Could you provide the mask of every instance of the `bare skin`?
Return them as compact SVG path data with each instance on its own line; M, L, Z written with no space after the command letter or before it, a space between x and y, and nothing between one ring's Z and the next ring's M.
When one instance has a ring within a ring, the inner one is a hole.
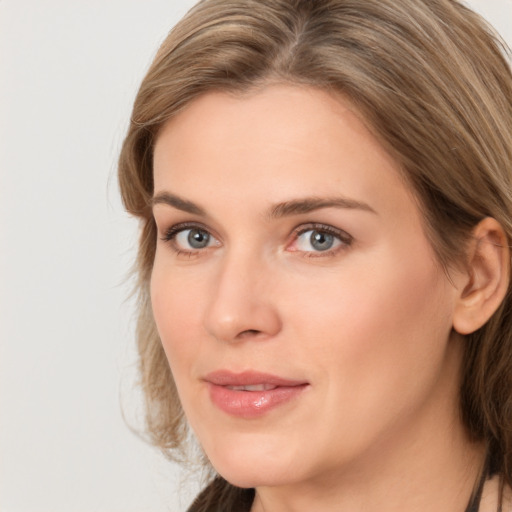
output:
M479 512L496 512L498 509L499 500L498 499L500 490L499 489L500 482L498 475L486 482L484 489L483 489ZM508 512L512 511L512 492L508 486L504 488L502 507L502 512Z
M481 242L473 246L475 266L471 271L453 271L449 278L440 267L426 235L417 203L401 178L399 167L368 130L348 101L317 90L276 84L241 98L212 92L196 100L166 126L157 140L154 156L155 201L153 210L159 233L151 285L154 316L189 423L216 470L234 485L257 488L253 512L384 512L409 511L464 512L484 458L483 447L468 441L458 413L458 388L463 339L460 335L479 327L499 305L506 258L493 249L481 250L490 239L502 236L493 218L482 223L475 235ZM255 415L223 410L212 400L210 374L220 371L233 373L260 372L301 383L303 391L290 400Z

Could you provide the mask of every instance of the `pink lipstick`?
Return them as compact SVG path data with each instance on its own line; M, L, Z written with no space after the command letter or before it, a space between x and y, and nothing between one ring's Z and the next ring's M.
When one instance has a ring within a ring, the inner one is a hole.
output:
M211 401L219 408L228 414L244 418L256 418L300 395L309 384L304 381L291 380L264 373L249 371L241 373L235 373L224 370L209 373L204 379L208 383Z

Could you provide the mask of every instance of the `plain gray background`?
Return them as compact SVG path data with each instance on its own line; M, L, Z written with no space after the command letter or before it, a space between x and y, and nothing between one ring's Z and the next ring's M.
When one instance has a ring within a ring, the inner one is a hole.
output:
M194 3L190 0L0 0L0 453L0 511L5 512L159 512L184 510L197 488L184 482L185 475L131 433L121 415L121 402L132 421L140 404L134 386L136 360L133 345L133 306L126 277L133 258L138 225L124 213L118 196L115 166L136 89L156 50L170 28ZM468 3L486 16L512 45L512 0L474 0Z

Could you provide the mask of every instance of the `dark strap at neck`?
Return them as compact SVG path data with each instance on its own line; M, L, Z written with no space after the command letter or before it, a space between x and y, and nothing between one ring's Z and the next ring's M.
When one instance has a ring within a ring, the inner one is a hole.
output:
M488 456L484 466L481 475L479 479L478 485L472 495L470 501L466 507L465 512L479 512L480 503L484 485L488 477L489 473L489 458Z
M249 512L252 507L255 494L254 489L240 489L233 486L220 477L216 477L200 494L188 510L188 512ZM485 482L489 475L489 460L487 460L484 466L477 485L464 512L478 512Z

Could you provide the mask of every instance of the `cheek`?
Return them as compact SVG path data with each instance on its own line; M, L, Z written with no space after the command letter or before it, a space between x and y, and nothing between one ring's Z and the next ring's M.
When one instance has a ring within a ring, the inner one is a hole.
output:
M295 291L295 300L288 310L288 326L293 325L293 346L284 357L292 361L299 359L310 371L320 393L317 404L324 420L321 424L315 421L311 428L316 430L316 438L332 439L328 451L335 457L342 453L347 455L359 453L382 433L391 429L413 415L433 394L442 372L451 325L450 314L450 288L431 260L425 257L396 265L396 256L391 252L373 260L371 265L361 261L313 286L304 282Z
M159 335L173 374L178 377L197 351L200 341L198 331L202 323L200 318L201 302L206 296L204 286L200 281L192 279L183 280L179 278L179 274L172 269L168 269L156 260L151 279L151 298L153 314Z
M302 297L301 301L296 300L293 307L294 329L302 351L310 357L339 375L340 386L349 385L352 392L373 393L378 389L402 387L406 381L419 382L417 376L424 375L426 380L431 379L440 366L451 329L450 288L445 277L429 257L428 247L425 251L397 264L398 259L393 251L383 251L378 258L372 257L371 261L365 261L361 258L347 266L342 273L336 275L312 288L306 296L303 292L295 293L295 297Z

